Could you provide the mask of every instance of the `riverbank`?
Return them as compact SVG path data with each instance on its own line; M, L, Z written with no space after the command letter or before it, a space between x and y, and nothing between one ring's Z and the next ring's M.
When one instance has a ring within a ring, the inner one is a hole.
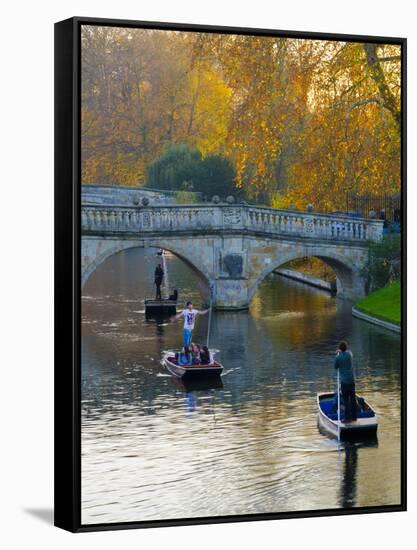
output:
M396 281L383 288L378 290L359 300L352 309L353 315L360 318L396 332L401 332L401 290L400 281Z
M276 274L292 279L299 281L314 287L326 290L332 292L336 292L336 287L334 283L326 281L315 276L291 269L279 268L274 271Z

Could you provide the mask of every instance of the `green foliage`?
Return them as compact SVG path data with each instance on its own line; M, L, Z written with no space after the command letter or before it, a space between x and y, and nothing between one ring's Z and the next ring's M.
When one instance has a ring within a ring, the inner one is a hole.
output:
M187 191L180 190L175 192L175 199L177 204L191 204L199 202L199 197L198 193Z
M176 190L188 193L193 192L199 192L208 197L217 194L224 197L236 193L234 182L235 172L232 163L227 159L218 155L209 155L203 158L199 150L183 144L169 146L161 157L151 164L147 171L146 186L157 189ZM181 201L186 195L178 195Z
M218 195L225 198L229 195L235 195L237 191L234 184L235 172L233 165L228 159L217 155L209 155L202 160L197 169L193 183L195 191L198 191L209 197L213 195Z
M202 157L200 151L185 144L170 145L158 159L149 165L146 175L146 186L157 189L174 190L180 190L193 191L192 181L198 167L201 162Z
M288 196L285 195L279 192L275 191L275 192L271 193L270 200L270 205L272 208L281 209L290 209L291 205Z
M400 278L401 260L401 236L397 234L388 234L379 242L374 242L369 244L369 259L363 271L363 275L367 277L368 283L368 292L382 288L394 280Z
M398 280L376 291L364 298L358 301L355 306L358 310L383 320L397 324L400 324L401 320L401 290L400 281Z

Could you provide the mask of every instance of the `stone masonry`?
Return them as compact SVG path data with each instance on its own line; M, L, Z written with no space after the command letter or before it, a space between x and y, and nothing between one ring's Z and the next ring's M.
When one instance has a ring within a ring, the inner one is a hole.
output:
M141 207L86 205L82 207L82 281L83 285L98 266L110 256L123 250L134 247L160 247L170 251L193 267L213 289L214 305L216 309L246 309L259 285L266 276L287 262L300 257L313 256L320 258L332 267L336 274L338 295L354 300L365 294L365 281L360 272L367 262L368 241L382 239L382 222L377 220L355 219L319 214L285 211L242 205L202 205L172 205Z

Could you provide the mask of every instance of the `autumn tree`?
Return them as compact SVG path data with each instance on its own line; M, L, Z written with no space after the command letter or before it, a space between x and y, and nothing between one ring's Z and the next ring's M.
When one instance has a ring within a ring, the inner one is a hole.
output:
M234 166L234 184L248 197L269 202L274 206L303 208L310 202L323 211L344 207L346 192L376 194L397 192L400 186L401 110L401 51L398 45L172 31L83 26L82 39L82 180L86 183L102 183L143 185L154 164L170 146L186 146L201 153L201 159L214 158L213 163ZM200 173L201 181L210 181Z

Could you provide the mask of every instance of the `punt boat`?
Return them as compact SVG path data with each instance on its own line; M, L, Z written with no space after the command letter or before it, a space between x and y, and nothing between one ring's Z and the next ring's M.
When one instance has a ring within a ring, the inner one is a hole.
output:
M216 361L208 365L200 365L202 364L195 365L183 366L177 364L175 355L171 354L165 354L163 358L164 364L170 373L176 377L183 379L213 377L219 377L223 370L223 366Z
M335 393L320 393L317 395L318 415L318 423L320 431L336 438L338 437L338 429L340 423L340 437L342 440L355 439L359 439L371 437L375 437L377 431L378 421L377 416L371 406L361 397L357 396L357 401L358 405L357 412L357 420L352 422L345 422L343 407L342 409L339 424L337 410L337 399Z
M177 301L174 300L164 299L159 300L147 298L145 301L145 314L146 318L161 317L167 317L175 315L176 311Z

